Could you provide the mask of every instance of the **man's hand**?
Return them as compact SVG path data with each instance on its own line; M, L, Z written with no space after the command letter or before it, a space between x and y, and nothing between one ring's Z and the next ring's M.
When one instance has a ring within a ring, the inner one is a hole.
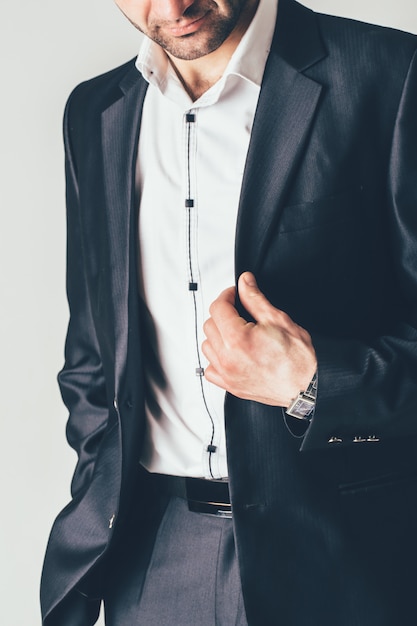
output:
M210 317L203 326L207 339L203 342L202 349L210 364L205 370L206 379L240 398L259 402L270 405L287 407L300 391L306 389L317 368L315 352L308 332L293 322L287 314L271 305L258 287L254 275L246 271L239 277L238 288L241 303L256 322L248 322L239 315L235 307L235 288L231 287L222 292L210 307Z

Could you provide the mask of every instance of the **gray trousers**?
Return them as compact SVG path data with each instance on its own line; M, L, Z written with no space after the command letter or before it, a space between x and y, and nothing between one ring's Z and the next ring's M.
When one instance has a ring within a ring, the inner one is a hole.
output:
M232 520L189 511L186 501L180 498L171 497L166 508L158 513L158 502L151 503L142 520L136 538L134 533L122 543L121 556L112 575L112 582L105 599L105 612L106 626L247 626L235 549Z

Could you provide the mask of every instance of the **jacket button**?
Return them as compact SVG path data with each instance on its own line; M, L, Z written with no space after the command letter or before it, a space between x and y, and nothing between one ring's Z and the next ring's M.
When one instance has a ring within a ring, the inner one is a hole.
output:
M338 437L334 436L332 436L328 441L329 444L338 443L342 443L342 439Z
M370 443L376 442L380 442L380 439L374 435L371 435L367 437L367 442L372 442Z
M366 436L365 438L360 436L356 436L353 438L353 442L356 443L368 442Z

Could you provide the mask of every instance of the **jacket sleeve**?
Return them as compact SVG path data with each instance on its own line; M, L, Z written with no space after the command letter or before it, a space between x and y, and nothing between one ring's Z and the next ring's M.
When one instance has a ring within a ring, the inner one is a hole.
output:
M64 131L66 178L67 224L67 292L70 314L65 351L65 364L58 376L58 380L63 400L70 413L66 429L68 442L78 455L78 461L72 482L71 490L73 497L88 484L93 470L97 452L108 418L108 406L103 368L92 312L85 265L85 251L83 245L80 212L79 191L76 166L71 145L71 105L74 93L67 103L64 119Z
M390 257L403 302L400 308L403 313L386 335L377 338L368 344L362 341L342 340L320 336L313 336L318 362L318 396L314 418L302 444L302 450L326 446L330 443L349 444L355 441L369 441L372 445L387 438L417 436L417 113L417 53L415 53L410 65L397 112L392 141L387 188L390 218L388 238L389 246L386 252Z

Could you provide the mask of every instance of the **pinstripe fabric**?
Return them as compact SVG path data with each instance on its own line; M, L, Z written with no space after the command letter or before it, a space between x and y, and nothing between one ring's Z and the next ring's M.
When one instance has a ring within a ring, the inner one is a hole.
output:
M247 626L245 615L234 542L232 521L189 511L185 500L172 497L159 524L148 510L154 505L148 501L147 522L142 522L141 533L137 532L126 538L124 547L128 558L118 561L118 569L113 571L112 582L105 600L106 614L106 626L196 626Z

